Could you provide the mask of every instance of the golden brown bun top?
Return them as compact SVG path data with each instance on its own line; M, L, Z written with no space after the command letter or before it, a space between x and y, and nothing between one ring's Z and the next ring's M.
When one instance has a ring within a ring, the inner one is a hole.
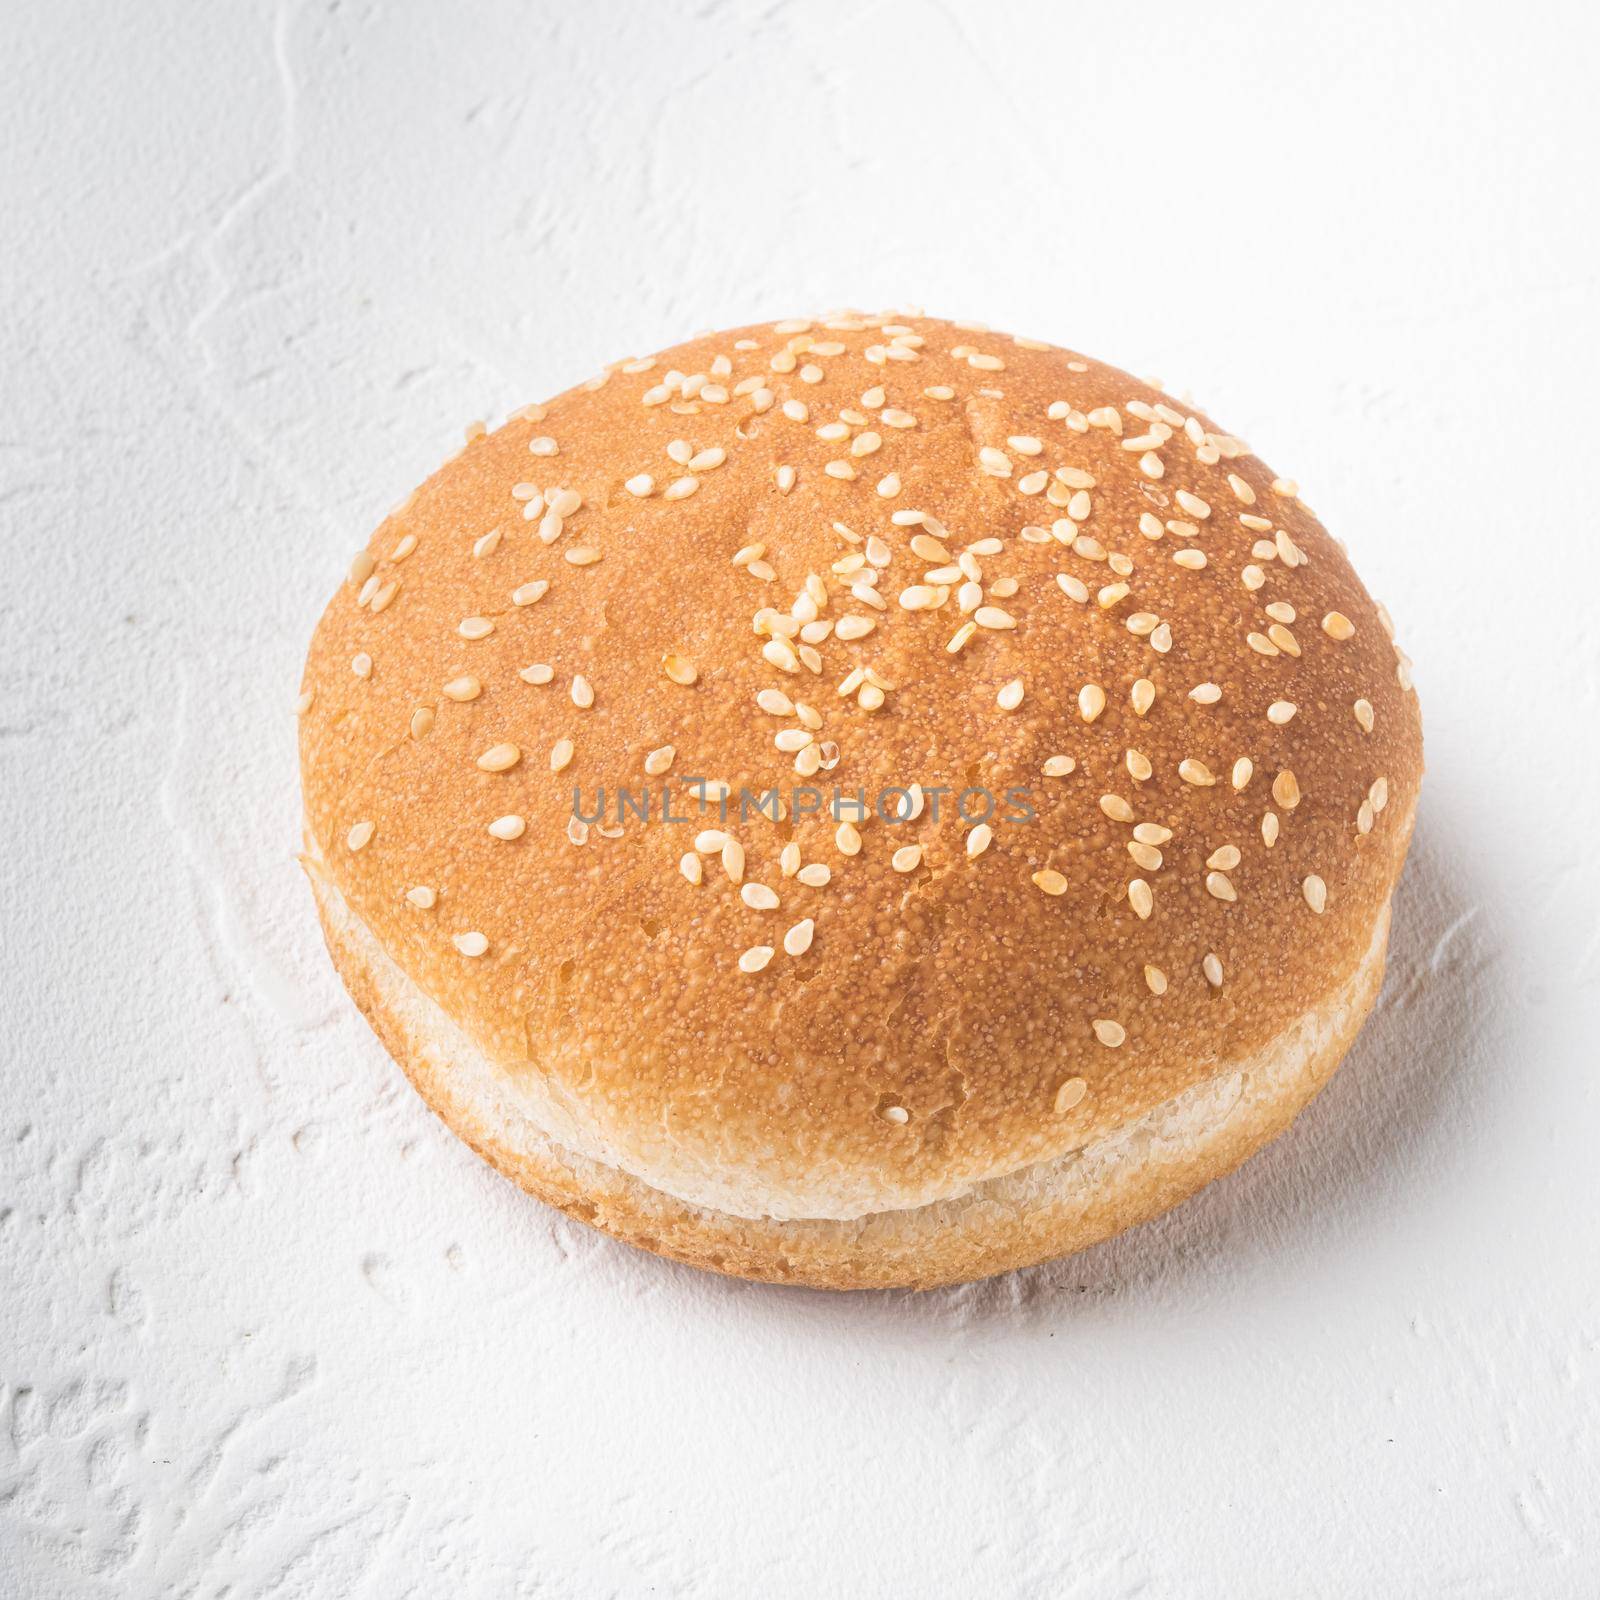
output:
M306 666L301 723L309 853L399 965L525 1087L558 1133L672 1194L743 1215L844 1216L921 1204L1110 1132L1269 1040L1354 969L1398 874L1422 768L1418 706L1383 612L1290 486L1189 405L1074 352L922 316L850 317L743 327L631 362L477 437L379 527L320 622ZM858 854L830 815L796 815L796 791L879 798L917 783L924 793L914 821L861 823ZM957 815L958 794L994 796L988 844ZM739 815L739 790L780 792L789 816ZM691 778L730 786L730 820L699 809ZM812 943L791 955L784 936L809 919ZM619 788L651 810L615 819Z

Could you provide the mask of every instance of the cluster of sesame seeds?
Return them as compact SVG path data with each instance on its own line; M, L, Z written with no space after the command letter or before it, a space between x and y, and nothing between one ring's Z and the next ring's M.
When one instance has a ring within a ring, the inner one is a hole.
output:
M1268 850L1302 799L1296 775L1272 755L1272 734L1326 710L1283 682L1259 715L1262 747L1247 755L1194 745L1182 760L1150 759L1160 737L1119 739L1116 776L1066 750L1073 730L1012 666L981 677L1000 640L1072 617L1121 630L1155 659L1131 682L1106 665L1076 691L1076 728L1116 727L1123 693L1134 718L1163 717L1156 705L1213 707L1238 694L1226 672L1186 689L1163 678L1160 660L1178 645L1155 560L1183 583L1243 584L1250 616L1240 644L1275 671L1358 634L1344 612L1316 607L1301 619L1282 582L1309 560L1270 507L1298 497L1294 484L1208 470L1247 456L1246 447L1164 401L1057 402L973 442L973 472L1016 509L1019 526L953 531L915 488L917 451L903 446L938 408L1003 399L1008 365L1003 341L975 325L941 352L971 376L968 384L915 381L937 337L911 319L850 317L784 322L685 373L653 358L619 364L595 381L636 379L641 407L673 418L674 437L641 450L618 488L647 516L696 514L668 509L727 472L757 420L779 452L772 489L838 497L840 554L814 571L792 570L769 536L732 550L731 564L754 585L753 650L770 681L754 697L769 722L762 741L806 777L848 763L859 718L894 708L900 635L921 630L952 671L973 671L983 692L980 715L1013 714L1018 725L1055 724L1032 769L1059 781L1096 768L1092 789L1061 782L1061 796L1092 795L1108 781L1125 789L1088 800L1108 822L1130 829L1125 901L1138 923L1159 926L1158 889L1184 841L1172 843L1179 816L1147 798L1175 778L1187 790L1246 791L1260 757L1275 774L1258 832ZM795 886L825 889L837 867L803 859L797 838L782 845L775 874L754 867L756 842L705 829L676 865L686 884L705 888L710 858L743 912L772 917ZM555 559L580 570L605 558L604 535L567 537L585 513L581 493L545 475L578 470L552 421L527 443L539 484L519 479L510 497ZM835 820L831 842L844 867L863 855L908 878L934 867L940 841L869 847L864 821ZM1133 462L1146 504L1128 525L1107 516L1087 440L1094 436ZM418 548L409 532L390 547L389 569L365 553L350 570L358 607L378 616L402 591L394 568ZM1201 849L1205 894L1225 908L1239 902L1241 847L1215 840ZM746 947L736 965L750 975L811 950L817 920L806 916L780 938ZM972 872L1017 872L1020 861L984 822L966 829L960 851ZM699 666L663 640L662 676L680 688L716 689L723 663ZM585 672L562 671L572 707L589 713L605 691L603 660ZM678 753L668 724L632 757L651 778L668 774ZM472 538L473 559L497 565L525 547L501 524ZM509 572L500 593L519 611L546 598L551 577ZM513 616L485 607L455 624L468 645L488 639ZM501 741L474 758L484 774L506 774L523 762L523 744ZM824 381L860 359L872 370L853 400L840 405ZM467 706L484 694L481 669L443 683L441 701ZM1388 795L1380 778L1356 804L1356 835L1371 833ZM1030 863L1032 883L1048 898L1065 897L1073 884L1056 865ZM528 832L528 816L510 811L478 824L509 845ZM1087 1024L1100 1044L1117 1049L1129 1038L1123 1021L1097 1016ZM1325 879L1313 872L1299 881L1304 904L1320 915L1330 905ZM1234 518L1250 542L1248 563L1220 560ZM1170 986L1164 968L1140 960L1132 973L1156 997ZM577 757L571 736L548 745L549 772L562 774ZM1081 1077L1060 1085L1054 1107L1068 1111L1089 1092ZM436 708L417 704L409 713L413 741L432 732ZM462 955L483 955L489 941L477 931L452 936ZM1373 701L1363 695L1350 709L1363 735L1375 727ZM526 685L551 684L556 670L537 662L517 672ZM350 851L363 850L375 829L362 818L347 833ZM1221 960L1208 953L1200 973L1210 988L1222 987ZM373 654L363 649L350 662L358 680L372 678ZM1062 570L1041 572L1026 547L1049 552ZM1409 686L1409 664L1396 648L1396 681ZM585 843L590 827L573 817L567 836ZM295 707L304 717L316 702L309 684ZM526 420L546 425L548 408L531 407ZM806 697L811 677L836 684ZM533 766L544 741L524 738Z

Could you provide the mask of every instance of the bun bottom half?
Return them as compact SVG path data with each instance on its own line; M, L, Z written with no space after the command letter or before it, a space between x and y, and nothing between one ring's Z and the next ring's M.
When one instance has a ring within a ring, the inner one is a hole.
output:
M1382 986L1390 914L1385 904L1364 957L1345 981L1258 1054L1233 1063L1114 1133L1067 1154L979 1183L959 1197L849 1220L748 1218L689 1204L614 1167L567 1148L534 1124L517 1102L503 1071L394 962L311 863L309 876L329 951L352 997L425 1103L479 1155L533 1196L633 1246L708 1270L745 1278L829 1289L935 1287L1006 1272L1076 1252L1169 1210L1281 1134L1328 1080L1359 1031Z

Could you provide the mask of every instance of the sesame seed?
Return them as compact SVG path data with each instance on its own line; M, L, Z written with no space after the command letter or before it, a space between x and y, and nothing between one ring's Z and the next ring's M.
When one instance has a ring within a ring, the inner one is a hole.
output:
M570 763L574 754L574 746L571 740L562 738L555 743L550 752L549 761L550 770L555 773L563 771Z
M592 686L583 675L574 675L570 692L573 704L580 709L589 709L594 704L594 692Z
M1135 781L1142 782L1148 781L1153 774L1153 766L1148 757L1138 750L1130 748L1125 751L1124 761L1128 771Z
M984 853L992 842L993 834L991 826L986 823L979 823L969 831L965 843L966 853L969 859L974 859Z
M791 957L801 956L810 949L813 941L815 924L813 919L807 918L796 923L784 934L783 949Z
M1320 915L1325 911L1327 900L1327 890L1324 880L1316 874L1307 876L1303 881L1302 888L1306 903L1313 912Z
M1172 830L1160 824L1149 822L1142 822L1135 825L1133 832L1135 840L1145 845L1160 845L1169 842L1173 836Z
M1143 969L1143 973L1147 986L1152 993L1157 996L1163 995L1166 991L1168 986L1168 980L1164 972L1158 967L1146 964Z
M1230 844L1218 848L1207 860L1206 867L1219 871L1228 871L1237 867L1242 859L1241 853L1237 847Z
M896 849L891 858L891 865L896 872L907 873L916 869L922 858L922 846L913 844Z
M1115 794L1102 794L1099 799L1099 807L1107 817L1117 822L1130 823L1134 820L1135 812L1127 800Z
M797 881L809 887L816 888L826 887L831 879L831 869L825 863L810 863L800 869L796 875Z
M1104 690L1097 684L1090 683L1083 686L1078 693L1078 706L1081 719L1086 723L1093 723L1105 709L1106 697Z
M515 744L507 742L494 745L477 758L477 764L480 769L491 772L503 772L513 767L521 760L521 751Z
M638 474L626 480L625 487L629 493L639 498L649 497L653 492L655 486L653 477L648 474Z
M958 629L946 646L947 654L958 654L977 631L977 623L969 620Z
M1198 685L1189 691L1189 698L1200 704L1208 705L1217 703L1222 697L1222 689L1214 683L1207 682Z
M457 625L460 636L470 641L475 641L486 637L495 630L493 621L484 617L475 616L465 618Z
M1189 515L1199 520L1206 520L1211 515L1211 507L1206 501L1186 490L1180 489L1175 492L1175 498L1180 508Z
M1143 717L1153 705L1156 695L1155 685L1147 678L1138 678L1132 686L1130 693L1130 702L1136 715Z
M1153 892L1148 882L1140 877L1129 881L1127 892L1130 905L1141 920L1147 920L1153 912Z
M1263 814L1261 825L1261 832L1264 844L1270 849L1275 844L1280 832L1280 823L1276 813L1269 810Z
M510 841L520 838L525 831L526 823L522 816L515 814L509 814L496 819L488 825L488 832L498 839Z
M1087 1093L1087 1083L1082 1077L1077 1077L1064 1081L1059 1087L1054 1100L1054 1109L1057 1114L1064 1114L1082 1102Z
M546 436L538 436L531 439L528 447L531 454L541 457L555 456L558 452L558 444L553 438Z
M997 704L1000 709L1009 711L1018 708L1024 697L1024 684L1022 679L1018 678L1010 681L1002 687L997 696Z
M1369 790L1369 797L1373 805L1375 812L1383 812L1388 802L1389 794L1388 781L1386 777L1381 776L1374 780Z
M297 697L294 707L294 714L301 717L311 708L315 698L315 691L311 689L306 689Z
M743 845L736 839L729 837L722 846L719 858L725 874L731 883L738 884L742 881L745 867L745 851Z
M1214 988L1220 988L1223 983L1223 969L1219 958L1213 953L1207 953L1202 962L1202 969L1205 980Z
M649 751L644 762L644 771L651 776L660 776L669 770L673 762L675 754L675 747L669 744Z
M1121 1047L1126 1038L1126 1032L1122 1025L1114 1020L1100 1018L1092 1022L1093 1032L1100 1043L1109 1048Z
M549 588L549 581L541 579L521 585L510 594L514 605L521 607L535 603L547 593Z
M1215 870L1208 873L1205 880L1206 890L1216 899L1227 902L1237 901L1237 894L1231 882L1224 873Z
M453 944L461 955L471 958L481 957L488 949L488 940L481 932L470 931L453 936Z
M847 856L853 856L859 853L862 846L860 831L849 821L841 821L836 829L835 842L840 852Z
M1068 885L1066 878L1058 871L1046 868L1032 874L1032 880L1037 887L1047 895L1058 896L1063 895Z
M1353 707L1353 713L1358 724L1364 732L1371 733L1375 720L1374 709L1368 700L1362 698L1355 701Z
M431 886L419 885L407 890L406 899L413 905L421 909L430 909L435 905L437 896L435 891Z
M1178 771L1180 779L1195 786L1210 786L1215 784L1216 780L1209 768L1204 763L1192 758L1187 758L1179 764Z
M1055 777L1068 775L1074 771L1077 765L1075 758L1068 755L1056 755L1049 758L1044 762L1042 770L1044 775L1050 777Z
M976 610L973 619L980 627L991 630L1009 630L1016 626L1015 619L1001 608L983 605Z
M711 447L698 452L691 457L686 464L691 472L698 473L712 470L723 464L726 458L726 452L720 447Z
M738 959L738 967L743 973L752 974L761 971L769 964L775 952L771 946L757 945L749 948L742 953Z
M680 477L672 481L663 492L663 498L670 501L677 501L693 495L701 485L696 477L690 475Z
M1355 630L1354 624L1343 614L1337 611L1331 611L1323 617L1321 625L1325 633L1335 640L1343 641L1353 637Z
M692 852L685 852L680 856L678 865L681 875L692 885L700 885L703 878L703 867L699 856Z
M523 681L532 685L541 685L550 683L553 679L554 673L553 668L546 664L540 663L535 663L519 670L519 676Z
M420 740L426 737L434 725L435 715L432 707L416 707L412 713L409 723L409 733L413 740Z
M1279 772L1273 781L1271 790L1274 800L1286 810L1292 810L1300 803L1301 793L1295 774L1290 770L1286 769Z
M779 908L780 902L777 893L766 885L754 882L742 884L740 894L745 905L754 910L775 910Z
M1069 598L1080 604L1085 604L1090 596L1087 586L1074 576L1067 574L1057 574L1056 580L1059 586Z
M662 664L664 673L671 681L684 686L694 685L698 678L698 670L693 664L678 655L669 653L663 657Z
M1279 648L1268 638L1261 633L1253 631L1247 634L1247 642L1250 648L1263 656L1274 657L1280 654Z
M1285 725L1296 715L1297 709L1296 705L1291 702L1281 700L1273 703L1268 707L1267 714L1268 721L1279 727Z
M368 820L361 820L352 826L347 836L347 846L353 852L360 851L369 843L375 831L375 824Z
M728 835L720 829L707 829L697 833L694 843L695 850L703 854L720 853L728 840Z

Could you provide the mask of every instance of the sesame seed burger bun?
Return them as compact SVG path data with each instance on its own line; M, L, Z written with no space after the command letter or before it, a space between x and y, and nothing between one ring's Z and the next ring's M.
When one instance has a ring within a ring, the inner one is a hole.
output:
M848 316L738 328L637 360L483 432L380 525L317 626L299 702L307 868L330 952L353 996L425 1100L472 1146L531 1193L629 1242L719 1272L826 1287L931 1286L1016 1268L1083 1247L1172 1206L1279 1134L1337 1066L1374 1001L1423 767L1417 703L1387 619L1295 490L1191 405L1074 352L931 318Z

